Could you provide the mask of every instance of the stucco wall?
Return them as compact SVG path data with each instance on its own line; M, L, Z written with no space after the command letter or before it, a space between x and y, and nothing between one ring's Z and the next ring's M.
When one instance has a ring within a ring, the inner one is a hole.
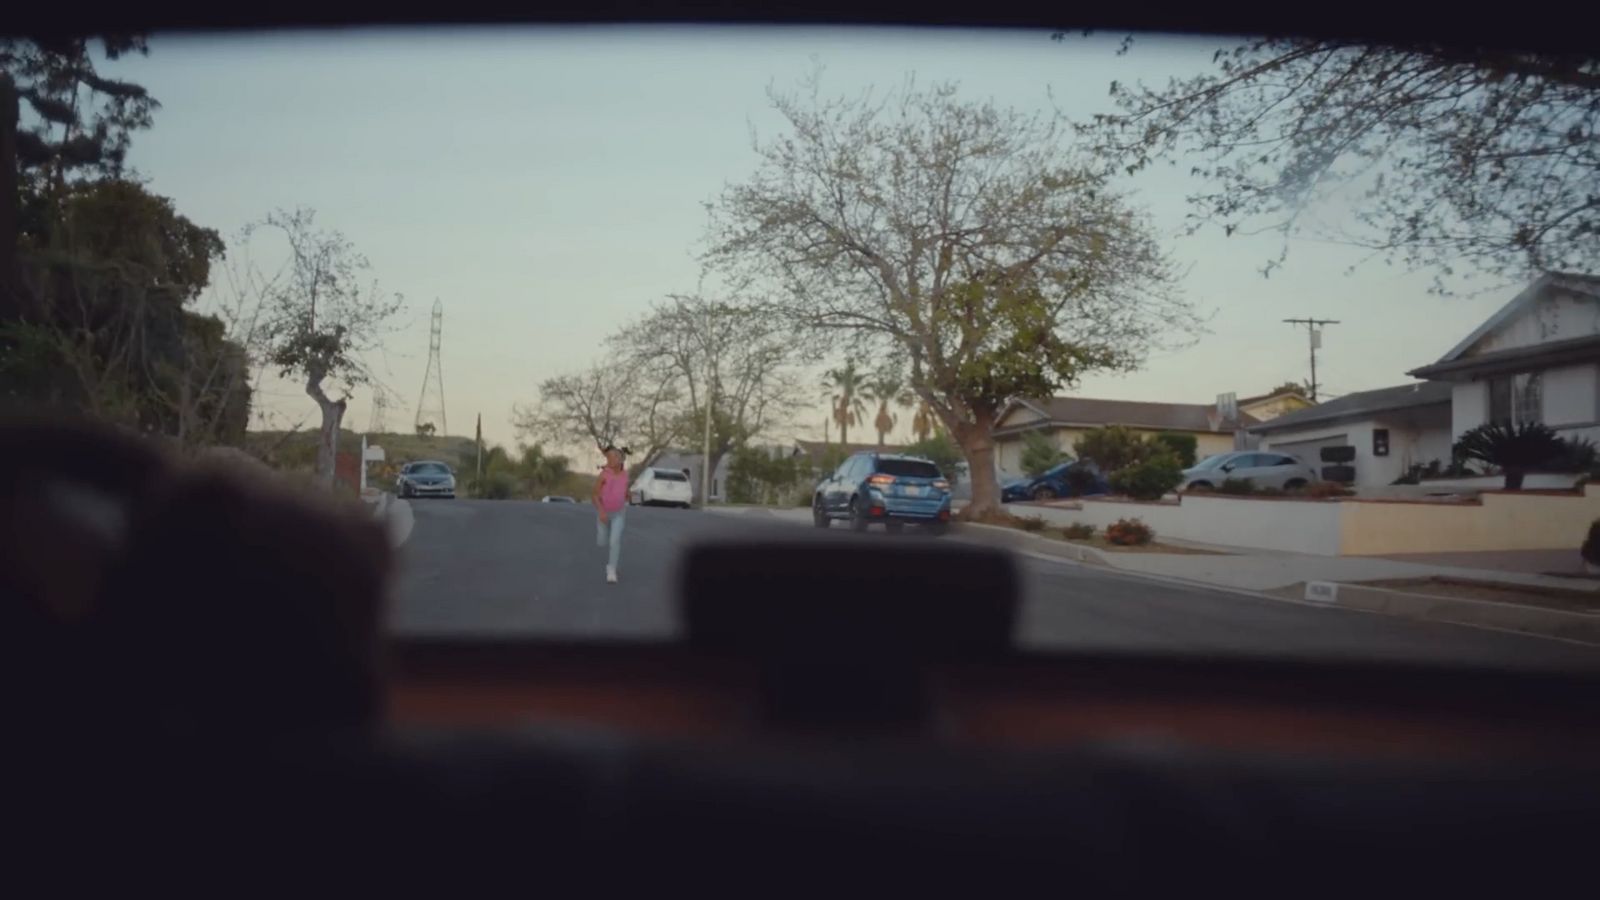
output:
M1600 423L1600 363L1556 368L1544 371L1542 393L1544 422L1554 428L1565 426L1590 426Z
M1590 523L1600 517L1600 486L1589 485L1584 495L1517 492L1484 493L1479 504L1440 504L1348 501L1337 505L1342 509L1341 552L1346 555L1381 555L1411 553L1552 549L1574 549L1581 545Z
M1600 303L1562 291L1552 291L1524 312L1482 338L1472 350L1472 355L1600 334Z
M1122 518L1138 518L1157 532L1156 536L1245 549L1260 549L1328 556L1338 555L1340 538L1339 503L1220 497L1185 496L1179 504L1133 503L1084 499L1081 511L1046 507L1013 509L1020 515L1037 514L1058 526L1082 521L1100 529Z
M1454 383L1452 393L1452 438L1458 438L1461 434L1486 422L1488 418L1489 393L1487 383L1479 381Z

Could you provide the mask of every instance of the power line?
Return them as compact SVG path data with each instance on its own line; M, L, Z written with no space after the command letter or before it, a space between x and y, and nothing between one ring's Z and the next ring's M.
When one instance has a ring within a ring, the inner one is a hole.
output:
M1330 324L1340 324L1339 320L1324 320L1312 318L1291 318L1282 320L1290 324L1303 324L1307 326L1310 355L1310 369L1311 375L1309 384L1310 394L1310 401L1318 402L1318 385L1316 371L1316 354L1321 345L1321 332L1319 326Z

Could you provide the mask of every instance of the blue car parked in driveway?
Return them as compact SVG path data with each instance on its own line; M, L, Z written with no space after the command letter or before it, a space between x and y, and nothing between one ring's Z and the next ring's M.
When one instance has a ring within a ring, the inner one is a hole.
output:
M1010 502L1108 494L1111 489L1106 478L1092 461L1079 460L1061 463L1036 477L1013 479L1002 485L1002 502Z
M812 507L814 524L825 529L836 519L847 521L853 530L864 531L870 524L881 523L892 532L909 523L922 525L938 533L947 527L951 512L950 484L933 462L923 458L873 452L854 454L816 487Z

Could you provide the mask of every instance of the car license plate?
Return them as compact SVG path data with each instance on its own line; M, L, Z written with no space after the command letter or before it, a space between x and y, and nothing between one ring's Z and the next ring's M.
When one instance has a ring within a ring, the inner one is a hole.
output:
M908 496L919 497L923 495L925 490L922 486L911 485L906 487L906 492Z

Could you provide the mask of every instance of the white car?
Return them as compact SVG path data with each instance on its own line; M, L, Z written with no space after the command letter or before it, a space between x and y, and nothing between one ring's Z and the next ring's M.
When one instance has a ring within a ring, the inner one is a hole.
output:
M689 478L683 472L669 469L650 468L643 471L630 487L629 500L633 505L665 505L688 508L693 504L693 492Z
M1183 473L1183 480L1177 488L1180 492L1194 490L1214 490L1227 480L1248 480L1257 487L1274 488L1289 491L1301 489L1320 479L1315 469L1296 456L1272 451L1234 451L1208 457Z

